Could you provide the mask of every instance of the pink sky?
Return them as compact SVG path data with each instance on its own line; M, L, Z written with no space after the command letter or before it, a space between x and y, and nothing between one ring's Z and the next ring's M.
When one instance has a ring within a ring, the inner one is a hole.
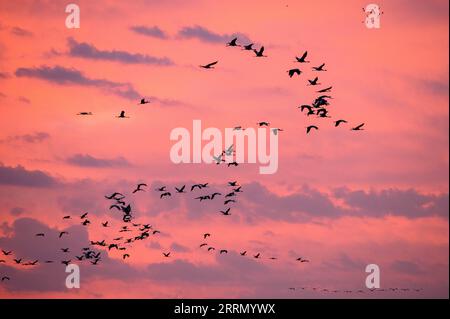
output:
M448 109L448 1L377 1L383 11L380 30L367 29L363 22L365 1L224 1L220 4L207 1L135 1L131 3L106 1L76 1L81 10L81 29L66 29L64 1L23 0L0 3L0 198L0 248L17 250L25 260L33 259L34 229L43 227L49 232L71 227L78 236L67 243L77 246L83 238L112 240L112 235L99 224L107 219L116 228L121 227L103 196L115 190L126 193L134 208L137 222L153 224L163 235L129 247L130 259L123 262L119 253L104 251L105 261L100 267L82 267L82 289L75 291L65 289L63 281L49 284L42 280L54 272L64 279L64 267L41 265L31 268L15 267L9 262L0 265L0 275L11 275L10 283L0 283L0 297L116 297L120 298L227 297L321 298L336 297L448 297L448 176L449 170ZM245 164L235 168L202 164L173 164L169 159L171 129L178 127L191 128L193 119L201 119L203 127L255 127L260 120L285 130L279 133L279 168L275 175L259 175L258 164ZM238 180L243 190L229 216L220 215L221 203L198 203L189 192L162 201L153 189L160 185L177 186L209 181L212 189L224 193L230 180ZM344 290L364 289L365 265L372 263L380 265L382 287L424 288L421 292L383 293L376 295L332 295L314 292L289 292L288 287L314 286ZM330 110L332 119L307 118L296 106L310 103L317 94L306 83L315 76L310 67L326 63L327 72L319 73L321 87L333 86ZM235 34L265 48L266 58L256 59L253 53L224 46ZM230 250L228 257L199 250L203 232L211 232L210 244ZM92 226L82 227L77 220L64 222L62 215L78 216L87 210L91 215ZM160 30L159 36L144 35L131 29L137 25ZM265 259L240 258L238 251L261 252ZM130 195L136 182L148 182L148 191ZM292 62L307 49L311 63L302 65ZM285 70L298 66L304 73L289 79ZM341 117L349 121L346 127L334 128L332 121ZM202 70L198 65L220 60L214 70ZM352 133L349 127L365 122L365 131ZM316 123L320 129L306 136L304 127ZM131 117L123 120L114 117L123 109ZM296 256L305 256L312 262L298 265ZM140 97L150 98L151 104L137 105ZM75 116L79 111L92 111L94 116ZM67 72L43 74L46 68ZM172 250L172 257L164 258L160 252ZM89 45L93 53L88 57L84 48ZM83 77L73 84L74 73ZM277 255L276 262L266 259ZM126 97L118 93L128 90Z

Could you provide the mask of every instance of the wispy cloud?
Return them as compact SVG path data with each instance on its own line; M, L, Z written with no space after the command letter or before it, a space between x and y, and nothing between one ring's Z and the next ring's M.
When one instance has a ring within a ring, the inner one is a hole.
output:
M211 31L204 27L199 25L189 26L184 27L178 32L178 36L182 38L189 39L193 38L204 42L215 43L225 43L235 37L238 37L240 42L247 44L251 42L251 41L246 35L239 33L225 34L221 34Z
M12 27L11 29L11 33L17 36L24 37L32 37L33 35L33 33L32 32L19 27Z
M58 184L57 180L48 174L42 171L36 170L31 171L26 169L22 166L11 167L0 165L0 185L24 186L29 187L52 187Z
M145 54L135 53L130 53L125 51L117 50L102 50L98 49L91 44L83 42L78 42L72 38L68 38L69 51L69 55L74 57L78 57L88 59L111 61L128 64L147 64L164 66L173 65L173 62L169 58L165 57L157 57Z
M0 143L16 142L16 141L28 143L39 143L44 141L50 138L49 134L45 132L35 132L37 133L10 136L2 140L0 140Z
M157 26L152 26L136 25L129 28L134 32L145 36L147 36L162 39L167 39L168 35L162 30Z
M70 164L82 167L108 168L113 167L124 167L132 165L124 158L120 157L110 159L102 158L97 158L92 156L88 154L76 154L66 159L66 162Z
M116 82L104 79L89 78L79 71L73 68L67 68L60 66L56 66L52 67L44 65L39 67L25 68L24 67L18 68L15 72L15 76L20 77L38 78L48 82L55 83L62 85L77 85L94 87L98 87L107 90L107 91L127 99L136 99L140 97L140 95L130 83L124 83Z

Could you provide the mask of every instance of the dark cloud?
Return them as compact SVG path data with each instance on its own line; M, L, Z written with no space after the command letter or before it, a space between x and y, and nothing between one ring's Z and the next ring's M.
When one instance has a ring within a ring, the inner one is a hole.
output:
M31 68L18 68L15 72L16 77L23 77L38 78L51 83L55 83L61 85L76 85L100 88L112 93L128 99L138 99L141 95L135 90L131 84L110 81L105 79L100 79L90 78L86 76L81 72L73 68L67 68L60 66L48 67L50 66L43 65L43 66Z
M202 41L212 43L224 43L228 42L235 37L238 37L238 42L247 44L252 41L245 35L240 33L224 34L219 34L209 30L207 28L197 25L194 26L188 26L184 27L178 32L178 36L182 38L189 39L193 38Z
M27 98L22 96L18 97L17 100L21 102L26 104L30 104L31 102L32 101Z
M163 66L172 65L173 63L169 58L165 57L161 58L148 55L147 54L131 53L125 51L115 50L100 50L90 44L84 42L82 43L78 42L72 38L68 38L69 50L69 55L71 56L97 60L102 60L113 61L128 64L148 64L159 65Z
M402 260L395 260L391 265L392 269L398 272L408 275L419 275L424 273L424 272L420 267L419 265L413 262Z
M21 142L34 144L35 143L40 143L50 138L49 134L45 132L38 132L34 133L21 135L10 136L2 140L0 140L0 143L17 142L15 141Z
M26 37L32 37L33 35L33 33L32 32L19 27L15 27L11 28L11 33L17 36Z
M344 200L345 204L350 206L355 215L359 215L376 217L380 217L388 215L398 215L412 218L430 216L440 216L448 218L449 200L448 194L441 194L437 195L429 194L422 194L413 189L405 190L393 189L389 189L377 191L366 191L362 190L352 191L346 188L335 189L335 196L340 199Z
M38 170L27 170L23 167L19 165L15 167L11 167L5 166L0 163L0 185L24 186L29 187L52 187L57 185L58 181L54 178L46 173Z
M14 216L19 216L23 214L25 210L23 209L25 208L19 207L14 207L10 209L10 214Z
M188 252L191 250L189 248L183 245L179 244L175 242L171 244L170 249L176 252L181 252L179 253Z
M130 27L131 30L136 33L147 36L162 39L167 39L168 35L162 30L157 26L151 26L137 25L139 26L134 26Z
M123 157L119 157L110 159L100 158L96 158L88 154L76 154L66 159L66 162L72 165L83 167L103 168L122 167L127 167L132 165Z

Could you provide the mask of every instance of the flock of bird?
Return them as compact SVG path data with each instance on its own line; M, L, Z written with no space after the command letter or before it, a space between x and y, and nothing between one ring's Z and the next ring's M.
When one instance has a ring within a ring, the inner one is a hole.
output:
M121 259L125 260L131 257L130 250L135 242L144 240L162 233L149 224L134 223L131 204L125 200L126 196L118 191L104 197L111 202L109 206L110 211L119 212L122 223L119 227L113 228L109 220L101 222L101 226L113 232L112 240L108 241L104 239L90 242L73 256L71 247L61 247L60 252L66 257L59 260L42 260L25 261L17 256L10 250L2 250L3 258L0 259L0 264L9 262L26 267L37 266L42 263L46 264L58 262L64 265L68 265L73 262L80 262L85 261L94 266L99 264L102 259L102 252L107 251L109 255L112 250L120 252ZM219 212L224 216L230 216L231 205L237 202L238 194L244 191L237 181L231 181L227 183L228 190L222 194L218 192L208 192L209 183L202 183L194 184L187 188L187 184L177 187L172 190L165 186L160 186L155 189L160 199L171 198L173 194L196 193L192 199L202 202L219 199L223 201L224 208ZM320 95L310 104L305 104L298 107L302 112L306 111L308 117L314 115L318 118L330 118L327 107L331 98L328 94L332 89L332 85L315 91ZM202 241L198 244L198 248L207 252L215 252L221 255L228 254L228 249L216 247L210 244L211 233L206 232L201 235ZM290 291L312 291L328 293L365 293L365 290L342 290L314 287L289 287ZM234 38L225 45L229 47L242 47L242 50L253 52L257 58L267 57L264 53L264 45L257 49L253 48L253 43L242 45L237 43L238 39ZM239 254L244 257L249 256L255 259L261 259L278 260L277 256L264 256L259 252L249 252L245 250L239 250ZM86 227L92 225L87 212L78 217L68 215L63 217L64 221L77 219L80 224ZM235 154L232 144L220 154L213 157L216 164L226 162L224 158ZM423 289L395 288L373 289L369 292L383 291L402 292L413 291L419 291ZM149 186L145 183L139 183L131 193L135 194L146 191ZM299 57L295 57L295 63L311 63L307 60L308 54L307 50ZM286 71L289 77L299 76L304 72L298 68L293 68ZM326 72L325 63L312 67L312 72ZM204 69L214 69L219 60L199 66ZM316 86L320 85L318 76L306 82L308 86ZM337 119L333 125L337 127L347 123L345 119ZM311 262L307 258L299 257L294 260L301 264ZM169 258L173 256L172 251L162 251L162 258ZM307 134L313 130L318 130L318 125L311 125L306 127ZM350 129L354 131L363 130L364 122ZM57 239L71 235L66 231L60 231ZM256 123L260 127L269 127L270 123L266 121ZM142 98L138 104L142 105L150 103L148 99ZM80 112L76 115L88 116L94 114L91 112ZM0 276L2 282L11 280L10 276ZM124 110L116 118L128 118ZM284 130L279 128L272 128L273 135ZM46 233L38 233L34 236L42 238L46 237ZM227 166L237 166L238 162L228 162ZM246 130L241 126L235 126L233 130Z
M330 118L329 111L326 106L330 105L329 100L333 98L325 93L330 93L333 87L329 86L318 90L315 92L321 94L310 104L304 104L297 107L303 112L307 110L306 116L316 115L319 118ZM238 38L236 37L226 44L228 47L241 47L245 50L254 52L256 57L268 57L264 55L264 45L259 50L253 49L253 43L242 45L237 43ZM308 52L306 51L300 56L295 56L295 63L311 63L307 60ZM296 67L291 69L287 70L288 76L291 78L295 76L299 76L304 72ZM314 76L314 79L307 79L307 86L316 86L320 85L318 76ZM327 71L325 68L325 63L320 64L320 65L312 67L313 72L323 72ZM218 60L207 64L200 65L201 68L208 69L214 69L218 62ZM310 125L306 127L306 133L309 134L313 129L318 131L319 127L316 125ZM348 123L347 120L341 119L337 119L334 123L335 127ZM364 122L351 128L352 131L359 131L363 130ZM278 128L272 129L274 134L283 130ZM267 122L260 122L268 126ZM241 125L235 128L242 129Z
M67 266L72 263L88 262L96 267L102 259L102 252L107 251L109 255L113 251L120 252L122 261L131 257L131 250L133 243L144 240L162 233L150 224L133 222L132 207L126 200L126 196L118 191L104 196L110 202L109 207L110 211L119 212L122 224L113 226L109 221L100 221L101 227L109 230L112 239L91 240L79 251L74 251L72 247L66 247L62 244L59 253L64 255L59 260L39 259L31 261L25 261L23 257L16 256L12 250L1 249L3 257L0 262L5 264L9 263L26 267L57 263ZM211 201L215 199L222 198L225 208L219 212L224 216L230 216L230 205L237 202L237 195L243 192L242 187L237 181L229 181L227 185L227 191L223 194L216 191L199 194L199 191L209 190L209 183L199 183L189 186L189 193L195 193L193 200L204 201ZM228 254L229 250L224 248L217 248L207 242L213 234L206 232L200 236L203 240L197 247L208 252L216 252L220 255ZM61 218L66 221L76 220L81 226L88 227L92 224L88 211L78 216L65 215ZM160 199L170 198L172 193L167 186L160 186L155 189ZM264 259L261 252L250 253L246 250L242 250L238 253L243 257L250 256L255 259ZM139 183L130 194L145 192L148 186L146 183ZM63 230L58 233L57 240L61 240L72 235L67 231ZM188 193L185 185L173 188L176 194ZM37 238L45 238L49 235L39 231L33 235ZM162 251L162 258L172 257L173 253L169 251ZM308 259L299 256L296 261L300 263L309 263ZM11 277L3 274L1 281L9 281ZM266 259L277 260L277 256L268 256Z
M300 287L289 287L288 289L291 291L311 292L322 293L336 294L340 293L351 294L363 294L367 293L386 292L406 293L407 292L419 292L423 291L423 288L396 288L398 287L390 288L378 288L356 289L344 289L346 290L340 289L331 288L313 287L307 287L304 286Z

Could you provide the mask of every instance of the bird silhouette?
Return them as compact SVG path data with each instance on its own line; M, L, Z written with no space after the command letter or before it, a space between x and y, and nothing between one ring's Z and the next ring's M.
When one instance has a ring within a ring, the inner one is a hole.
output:
M169 257L170 256L170 252L166 253L163 253L164 257Z
M265 57L267 56L263 55L264 50L264 46L262 46L259 51L255 49L253 49L254 54L255 52L256 57Z
M220 211L222 214L226 216L231 215L229 212L230 212L230 208L228 208L224 211Z
M300 69L296 68L295 69L291 69L287 71L290 78L292 78L295 74L300 75L302 73Z
M219 61L214 61L216 62L212 62L208 64L204 65L200 65L200 67L207 69L213 69L214 67L218 62Z
M308 78L309 85L313 86L321 84L319 82L318 84L318 79L319 81L318 77L316 77L312 80L309 80Z
M209 233L205 233L204 235L203 233L203 238L206 239L206 238L211 236L211 234Z
M312 67L313 70L318 71L327 71L324 69L325 63L321 64L320 66L316 67Z
M129 118L129 117L125 115L125 111L122 110L119 115L119 116L116 117L118 118Z
M252 51L253 49L253 45L255 44L251 43L247 45L245 45L243 46L243 50Z
M335 123L335 127L337 127L342 123L347 123L347 121L345 120L340 119L342 120L338 120L333 123Z
M231 41L226 44L226 46L239 46L237 43L237 38L233 38Z
M138 184L136 189L134 189L132 193L135 193L139 191L145 191L145 190L141 188L148 185L144 183L140 183Z
M307 132L306 130L307 134L309 134L312 129L314 129L318 130L318 127L314 125L309 126L307 128Z
M165 192L161 194L160 197L161 198L166 197L168 197L166 196L171 197L171 193L169 192Z
M364 123L361 124L357 126L352 128L351 130L356 131L360 131L365 129L361 128L366 124Z
M179 193L185 193L184 188L185 190L186 185L183 185L183 186L179 188L175 187L175 188L178 194Z
M332 88L332 86L316 91L318 93L323 93L330 92Z
M59 233L59 238L60 238L64 235L68 235L69 233L67 231L63 231Z
M306 56L307 58L308 53L306 50L301 57L295 57L297 62L302 63L308 63L311 61L306 61Z
M142 98L139 103L139 105L147 104L151 102L149 100L145 100L145 98Z
M77 115L85 116L89 115L93 115L93 113L91 112L83 112L85 111L77 113Z
M241 256L245 256L247 252L248 251L244 251L240 253Z

